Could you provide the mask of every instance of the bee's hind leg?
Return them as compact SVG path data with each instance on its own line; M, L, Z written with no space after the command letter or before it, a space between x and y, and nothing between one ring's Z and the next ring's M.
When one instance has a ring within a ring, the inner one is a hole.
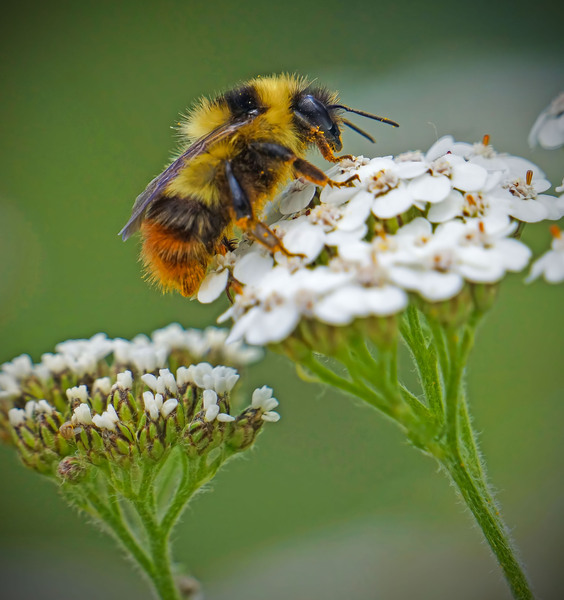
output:
M284 247L280 239L269 229L267 225L259 221L254 217L251 204L248 197L235 176L232 169L230 161L225 161L225 173L233 206L237 220L236 223L247 235L267 248L273 253L279 251L288 256L292 256Z

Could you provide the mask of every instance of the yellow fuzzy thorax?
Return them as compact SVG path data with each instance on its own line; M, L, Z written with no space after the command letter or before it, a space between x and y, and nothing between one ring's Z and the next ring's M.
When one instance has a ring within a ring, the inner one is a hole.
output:
M298 150L296 137L292 127L292 114L290 108L291 97L297 92L305 89L309 84L308 79L298 76L286 74L278 76L257 77L245 84L255 89L262 105L268 108L266 112L255 119L240 132L254 139L261 138L275 140L293 150ZM206 98L202 98L196 106L179 125L178 129L180 136L191 143L208 134L218 127L230 121L232 116L226 103Z
M235 154L239 148L251 142L266 141L282 145L301 158L305 155L306 145L296 133L293 123L293 114L291 108L292 96L308 87L309 81L302 77L291 75L279 76L258 77L245 84L253 87L257 93L260 103L266 110L230 136L213 144L204 154L194 157L186 167L171 181L166 190L168 195L195 195L207 204L216 205L220 200L219 191L215 182L216 174L223 164ZM233 118L227 104L220 95L219 99L210 100L206 98L201 99L199 103L179 126L179 133L189 145L218 128L230 122ZM281 181L287 179L291 173L290 167L280 167L279 172Z

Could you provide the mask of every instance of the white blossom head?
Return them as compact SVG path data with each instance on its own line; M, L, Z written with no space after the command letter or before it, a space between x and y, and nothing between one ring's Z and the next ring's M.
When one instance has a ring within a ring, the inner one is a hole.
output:
M325 187L318 193L313 185L294 181L280 196L280 218L269 226L286 250L272 255L257 243L241 245L218 270L212 269L204 283L206 303L219 295L228 283L235 281L233 305L218 319L234 321L227 342L244 341L252 345L283 344L291 336L305 342L313 322L329 329L392 318L404 311L415 295L430 305L453 301L476 286L499 284L507 273L523 271L532 253L517 237L524 224L564 216L564 201L545 193L550 185L541 169L526 159L496 152L487 136L478 144L461 143L448 136L437 141L426 153L413 152L371 159L345 160L328 172L336 183L357 176L354 187ZM331 334L316 326L316 332L327 339Z

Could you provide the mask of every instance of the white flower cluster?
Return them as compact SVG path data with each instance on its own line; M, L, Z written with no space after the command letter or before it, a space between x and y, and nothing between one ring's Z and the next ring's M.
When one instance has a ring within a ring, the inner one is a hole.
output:
M88 339L69 340L55 345L56 352L43 354L39 363L34 365L30 357L24 354L0 366L0 399L18 397L21 393L21 382L30 377L35 375L43 384L66 373L79 378L87 375L98 376L102 362L106 367L105 359L113 354L115 364L124 369L128 368L140 373L156 371L165 367L170 354L176 351L186 354L190 362L199 362L213 357L215 361L239 367L255 362L262 357L262 349L253 348L239 342L226 344L228 330L212 327L202 330L182 328L179 324L174 323L152 333L151 337L141 334L130 340L109 338L103 333L98 333ZM95 384L106 390L110 384L109 378L98 378ZM118 376L125 386L124 374Z
M494 284L509 272L518 272L526 268L531 256L529 248L514 237L521 223L560 219L564 214L564 198L545 194L551 185L537 166L523 158L497 153L490 145L487 136L479 144L457 143L450 136L439 139L426 153L410 152L395 157L359 158L343 161L327 173L332 179L342 182L356 175L355 187L324 188L316 199L316 185L295 181L281 194L279 219L270 225L292 257L278 253L272 256L258 244L243 244L206 277L197 296L201 302L211 302L223 292L229 280L229 270L240 285L233 305L219 320L231 318L235 321L228 341L244 340L257 345L280 342L291 333L302 318L312 318L331 325L345 325L360 317L391 315L402 311L408 303L408 293L416 293L429 302L449 300L460 292L466 284Z

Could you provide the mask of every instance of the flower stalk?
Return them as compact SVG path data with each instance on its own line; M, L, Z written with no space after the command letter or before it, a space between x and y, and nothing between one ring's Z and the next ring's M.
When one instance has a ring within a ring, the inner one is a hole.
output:
M517 553L487 480L484 464L479 452L468 409L464 377L469 355L473 345L475 332L484 314L476 308L463 324L444 323L418 309L412 302L408 307L400 326L402 340L409 350L417 368L422 396L418 396L399 381L397 374L397 347L393 344L376 347L357 333L349 333L356 328L340 329L341 343L330 353L320 355L318 347L310 347L310 354L303 353L299 364L319 381L365 401L397 424L415 447L426 454L435 458L476 520L501 567L515 598L519 600L531 600L533 596L522 566L517 557ZM290 342L278 346L290 348Z

